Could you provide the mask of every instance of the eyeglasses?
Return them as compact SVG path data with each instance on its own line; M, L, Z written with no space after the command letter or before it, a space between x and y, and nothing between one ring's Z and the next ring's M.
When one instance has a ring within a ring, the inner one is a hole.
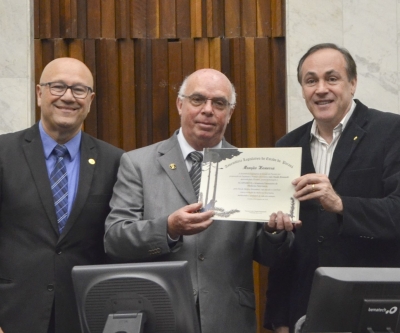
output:
M204 104L209 100L211 100L211 103L213 108L221 111L225 110L228 106L232 106L234 105L230 103L223 97L208 98L200 94L193 94L189 96L184 95L180 95L180 97L188 98L191 104L196 107L200 106Z
M82 99L86 98L89 93L89 92L93 92L93 89L87 86L86 86L79 84L69 86L64 83L60 82L49 82L45 83L40 83L40 86L44 86L48 85L50 90L50 94L57 96L62 96L66 93L67 89L71 89L72 94L75 98Z

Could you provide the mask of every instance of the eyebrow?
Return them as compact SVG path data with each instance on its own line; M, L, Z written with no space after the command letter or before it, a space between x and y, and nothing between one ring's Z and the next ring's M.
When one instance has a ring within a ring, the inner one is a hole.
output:
M189 95L200 95L206 97L208 97L203 93L197 92L193 92ZM228 98L222 95L223 96L218 96L212 97L212 99L216 99L221 98L228 100Z

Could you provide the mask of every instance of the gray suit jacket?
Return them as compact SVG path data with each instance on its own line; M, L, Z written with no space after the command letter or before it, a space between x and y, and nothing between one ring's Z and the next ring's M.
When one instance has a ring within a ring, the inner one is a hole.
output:
M206 230L196 235L184 236L172 249L167 243L167 219L170 214L186 205L197 202L195 194L179 144L175 133L171 138L153 145L126 153L122 157L117 180L111 202L111 211L106 221L105 247L107 254L124 261L162 261L185 260L189 262L195 296L199 298L201 328L203 333L228 332L233 333L256 332L255 303L253 283L253 259L267 265L275 259L276 247L269 241L268 236L262 229L262 224L241 222L216 221ZM223 140L223 148L233 147ZM172 163L176 165L176 169L169 168Z
M24 332L47 333L53 302L55 302L55 320L57 333L79 332L80 328L71 276L72 266L105 263L105 255L103 247L104 221L109 211L109 204L122 150L82 133L79 184L75 201L63 233L59 236L55 210L38 125L33 126L25 130L0 136L0 326L6 333L19 333ZM96 160L96 164L89 164L88 159Z

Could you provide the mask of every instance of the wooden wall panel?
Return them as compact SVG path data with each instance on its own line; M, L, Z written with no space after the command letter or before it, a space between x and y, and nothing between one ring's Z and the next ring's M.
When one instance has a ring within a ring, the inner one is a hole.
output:
M176 37L179 38L187 38L191 37L191 31L190 0L176 0L176 6L177 10L176 15L176 30L177 34Z
M95 97L91 105L91 110L84 122L84 127L85 131L94 136L99 138L98 129L98 122L97 101L98 97L97 86L96 82L98 81L96 61L96 39L85 39L83 47L84 47L83 54L84 52L84 61L85 63L91 71L93 75L94 79L94 87Z
M142 0L130 0L130 15L131 37L134 38L146 38L146 20L147 6L147 2Z
M115 5L116 16L115 23L115 32L116 38L120 39L125 38L125 39L130 38L130 10L129 1L127 0L116 0Z
M241 35L245 37L252 37L257 35L257 1L255 0L242 0L240 14L241 12L241 26L242 28Z
M101 0L87 0L87 37L90 38L99 38L103 37L101 31L102 33L101 24Z
M257 147L257 122L256 95L255 84L256 80L255 61L255 56L254 37L249 37L244 39L245 55L245 59L244 68L245 74L244 78L245 86L245 98L246 104L245 108L246 120L246 135L247 147Z
M100 39L96 41L96 67L97 75L96 80L98 119L98 137L116 146L121 146L120 127L121 122L120 121L119 92L120 91L119 82L118 50L117 41L114 39Z
M241 35L241 21L240 17L241 9L240 0L232 0L228 1L225 1L225 36L229 38L238 37L242 36Z
M176 0L159 0L159 4L160 10L159 9L160 21L160 38L176 38Z
M87 18L87 11L88 7L87 4L87 0L77 0L76 5L77 3L76 12L77 10L77 15L76 17L77 21L76 26L77 24L77 38L83 39L87 37L88 36L87 23L88 19Z
M180 128L180 118L178 112L176 108L176 100L178 95L179 89L184 77L183 72L183 51L182 42L177 41L168 43L168 107L168 116L169 120L168 133L168 137L172 135L176 129Z
M165 39L156 39L152 41L152 58L151 56L152 64L151 89L151 94L153 97L152 120L152 125L153 130L152 135L152 142L157 142L169 137L169 132L168 128L169 116L168 110L169 104L168 99L169 95L168 86L169 79L168 74L168 41Z
M284 134L286 129L285 34L285 15L284 0L47 0L34 0L35 72L37 83L45 65L56 57L68 56L83 60L93 73L95 95L90 112L84 124L84 130L92 135L105 140L126 150L142 147L167 138L180 126L180 120L176 107L177 94L183 79L197 69L209 67L221 70L234 84L237 94L237 105L225 135L228 141L239 147L265 147L274 146L276 140ZM261 323L267 275L267 268L254 264L258 322ZM36 109L36 119L40 117L40 110ZM258 333L267 332L260 327Z
M121 119L122 143L121 147L125 150L128 151L136 148L136 117L135 94L135 74L134 51L134 41L130 39L124 39L119 42L119 73L120 83L119 100Z

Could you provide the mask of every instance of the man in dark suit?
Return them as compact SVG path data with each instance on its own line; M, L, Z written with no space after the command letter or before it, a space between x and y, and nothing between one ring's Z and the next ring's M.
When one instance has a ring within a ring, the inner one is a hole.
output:
M277 142L278 147L302 147L302 176L294 181L295 195L301 202L300 211L301 228L296 231L296 238L288 261L279 263L270 269L265 326L279 332L290 332L299 318L305 315L315 269L320 266L400 267L400 116L371 109L353 98L357 82L356 64L348 51L333 44L318 44L310 49L300 60L298 68L298 77L306 104L315 119L289 133Z
M79 332L80 328L71 276L72 266L104 263L105 255L103 247L104 221L109 211L109 204L122 150L96 139L81 131L82 124L88 113L94 96L92 73L82 62L71 58L59 58L49 63L43 71L37 90L37 100L41 110L41 121L27 130L0 136L0 325L5 333L33 332L38 333L54 332L59 333ZM54 179L54 171L59 167L65 171L60 178ZM62 158L55 154L57 150L66 150Z
M271 235L263 230L263 224L246 222L212 221L213 211L202 212L188 171L198 162L191 157L193 152L201 158L203 147L228 148L232 146L223 139L224 132L233 112L235 101L235 94L233 86L225 75L213 69L203 69L195 72L184 80L177 99L177 108L181 118L181 128L168 139L150 146L132 151L123 155L113 196L110 204L112 209L106 221L105 247L108 254L125 261L163 261L184 260L188 261L199 314L202 333L228 332L233 333L256 332L255 301L253 282L253 260L269 265L275 258L276 249L272 242L285 248L291 240L292 233ZM289 221L283 226L291 231L292 225Z

